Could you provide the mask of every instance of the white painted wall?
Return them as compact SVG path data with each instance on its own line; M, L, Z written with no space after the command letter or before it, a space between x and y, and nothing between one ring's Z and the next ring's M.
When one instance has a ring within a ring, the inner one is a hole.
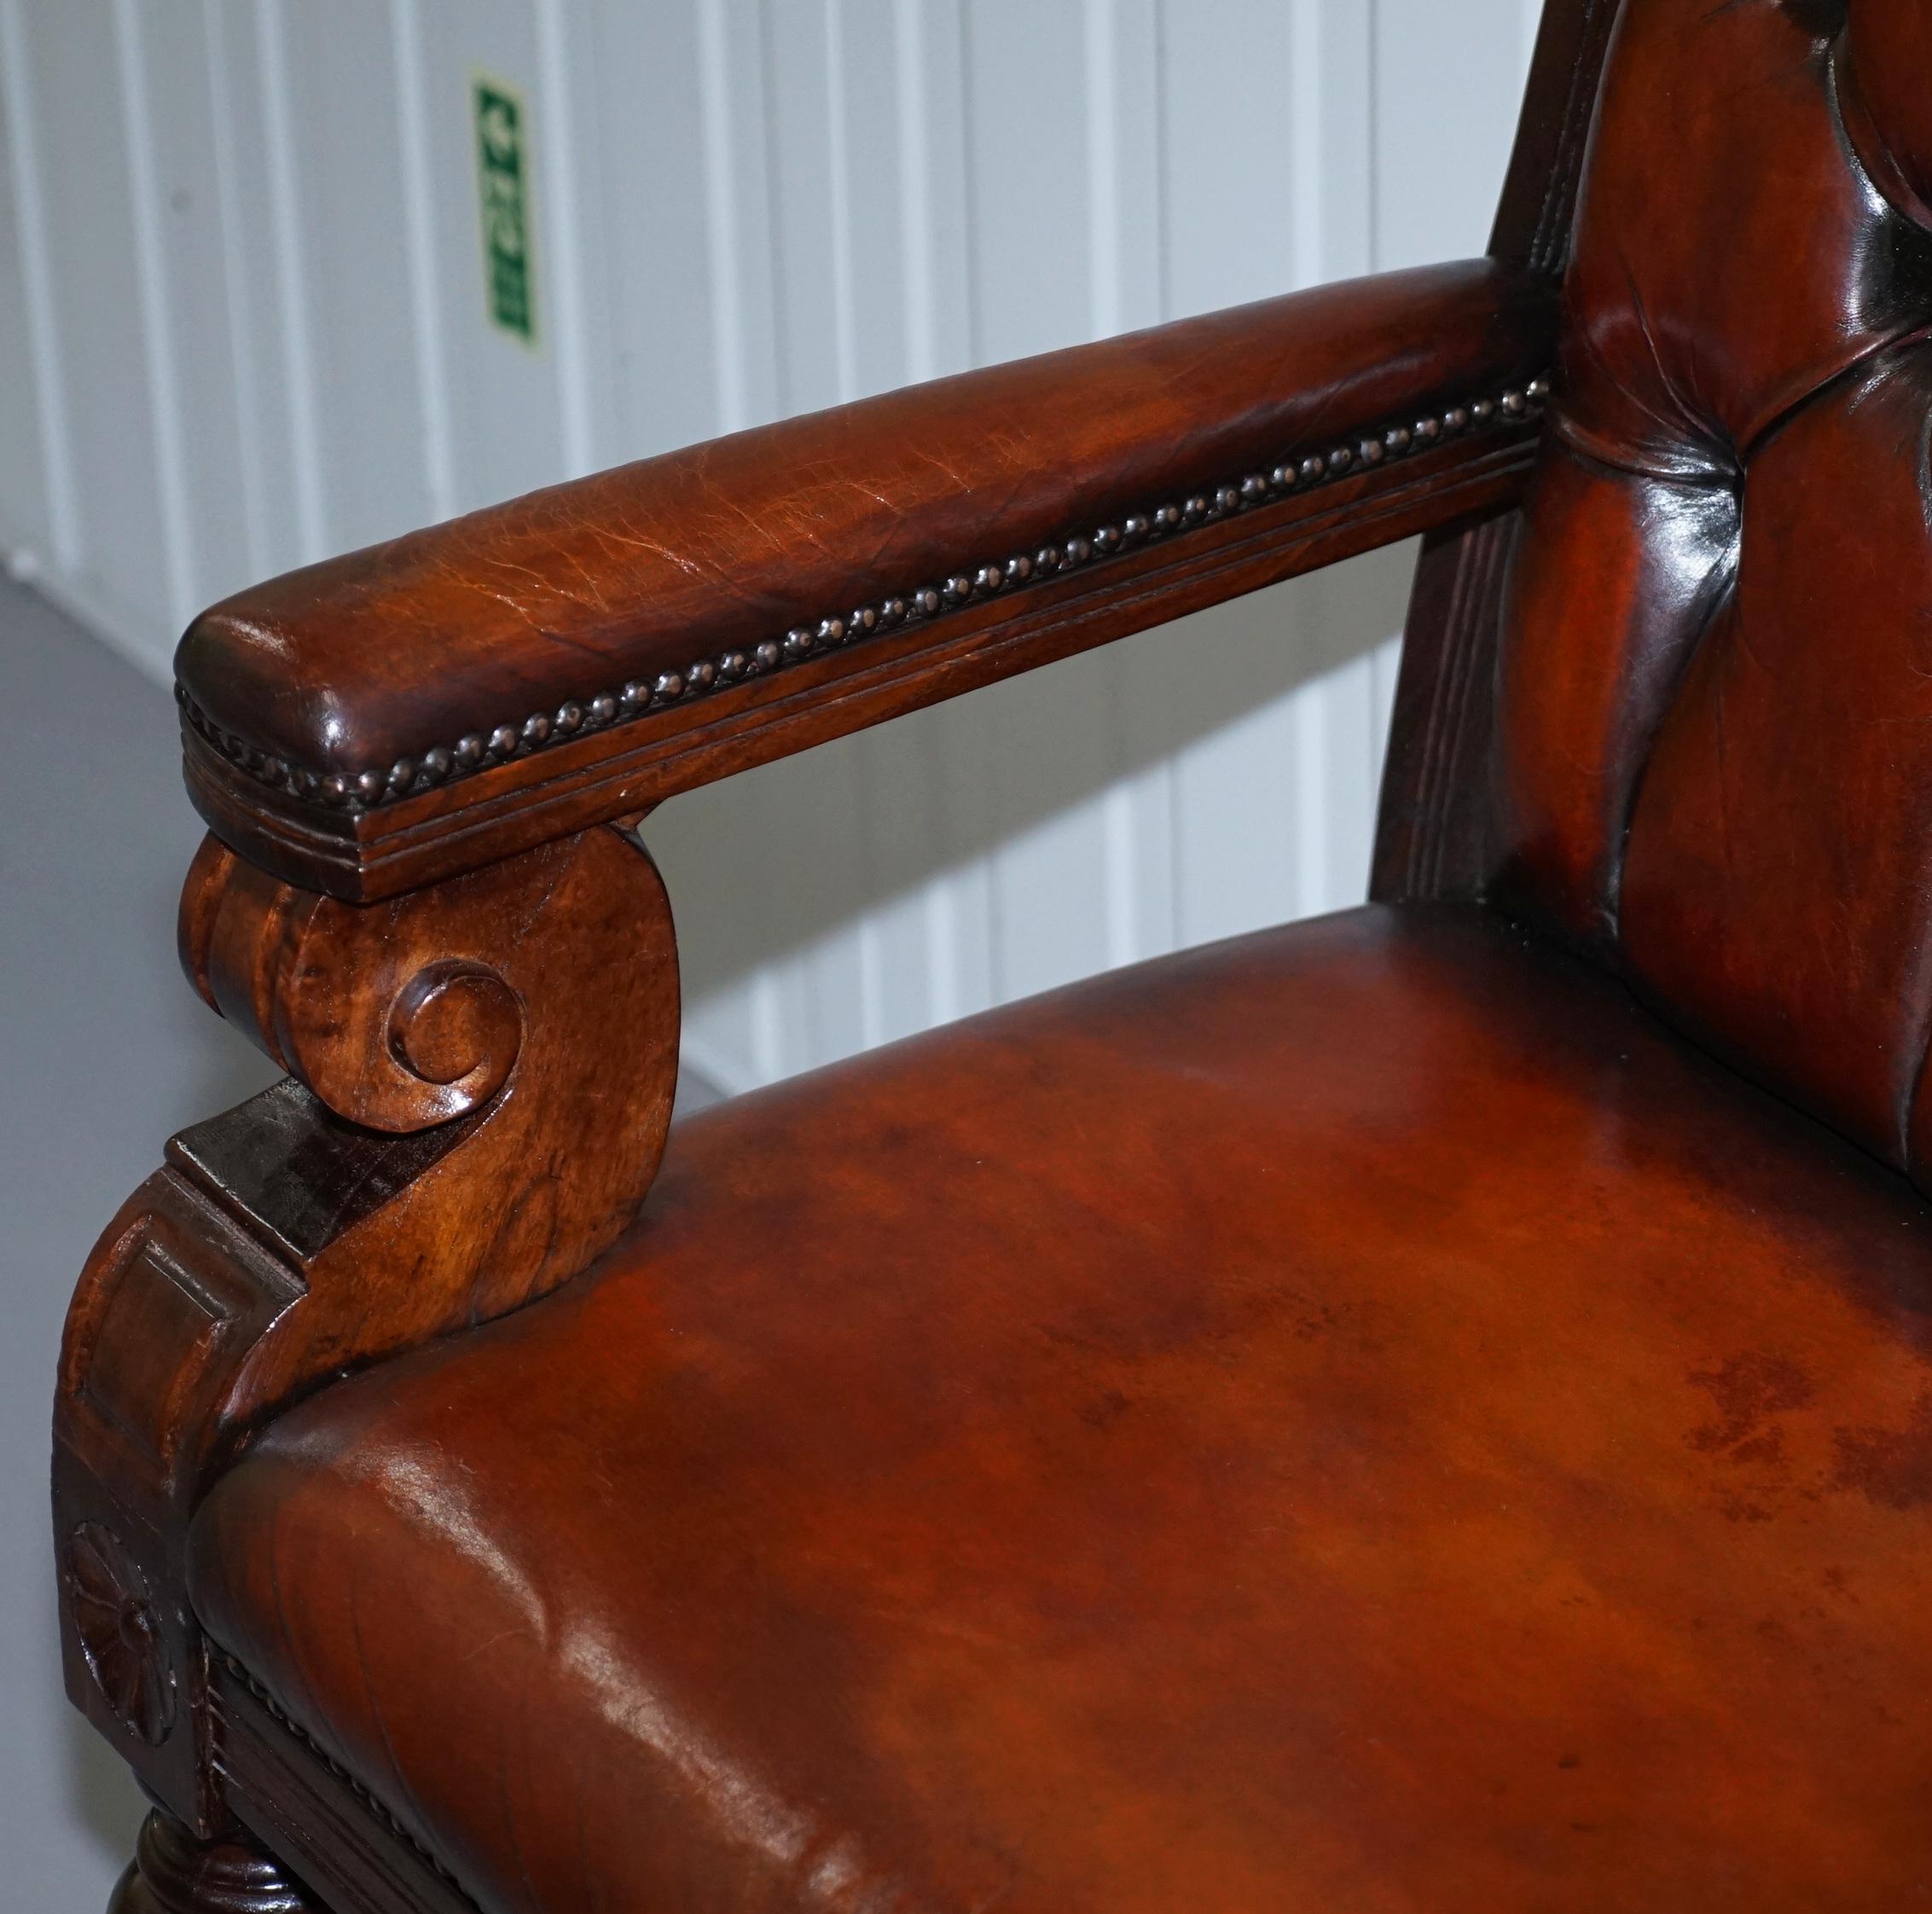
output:
M194 609L258 576L567 475L896 384L1343 275L1480 250L1506 154L1535 9L1530 0L0 0L0 545L45 589L156 674ZM1105 966L1360 896L1409 560L1377 555L676 801L650 827L682 920L692 1060L736 1088ZM467 88L477 67L515 82L527 97L537 206L538 350L492 332L484 317Z

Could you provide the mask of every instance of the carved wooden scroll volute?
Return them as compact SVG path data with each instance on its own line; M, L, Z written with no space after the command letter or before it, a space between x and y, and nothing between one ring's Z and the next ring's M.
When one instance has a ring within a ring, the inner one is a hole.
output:
M283 1113L290 1092L183 1134L171 1151L179 1166L276 1234L299 1256L310 1294L251 1354L250 1400L279 1400L295 1381L501 1314L577 1273L629 1221L657 1169L675 1090L677 1011L675 945L660 879L635 838L598 829L386 903L357 906L277 884L211 840L191 873L182 912L183 962L206 1000L249 1031L311 1094L297 1122Z
M218 1820L206 1758L199 1641L181 1589L180 1557L191 1509L212 1474L266 1415L338 1373L514 1308L577 1273L628 1224L645 1195L662 1152L676 1084L678 1008L675 942L661 879L634 836L602 826L381 904L352 905L277 882L210 838L191 868L181 911L181 956L198 990L291 1074L260 1096L171 1140L167 1164L129 1199L91 1256L69 1313L55 1420L55 1520L63 1561L119 1563L143 1602L142 1668L119 1637L103 1649L107 1597L71 1573L65 1620L70 1687L175 1814L206 1830Z

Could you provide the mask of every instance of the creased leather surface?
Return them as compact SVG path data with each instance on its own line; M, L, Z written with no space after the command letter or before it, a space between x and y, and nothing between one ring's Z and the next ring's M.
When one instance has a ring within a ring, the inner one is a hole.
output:
M1847 19L1838 70L1847 123L1861 160L1883 193L1922 225L1932 225L1932 90L1925 84L1932 67L1932 12L1917 0L1859 0Z
M1797 413L1752 463L1735 596L1706 637L1658 734L1633 813L1624 883L1622 936L1627 960L1643 983L1733 1053L1767 1061L1782 1083L1896 1163L1906 1162L1906 1120L1932 1015L1932 566L1927 440L1932 427L1932 346L1889 352Z
M1012 1914L1280 1914L1284 1909L1856 1914L1932 1904L1932 1721L1917 1701L1932 1680L1932 1215L1902 1179L1697 1053L1601 976L1473 910L1366 909L1111 976L729 1105L679 1129L643 1219L597 1269L520 1314L330 1390L285 1418L213 1494L194 1532L194 1598L213 1633L447 1859L491 1911L1003 1909Z
M1906 1149L1910 1105L1932 1019L1932 854L1927 854L1932 548L1925 450L1932 387L1914 340L1932 321L1932 253L1920 185L1932 154L1928 9L1906 0L1627 0L1615 36L1588 158L1564 307L1559 386L1511 590L1501 664L1500 893L1624 966L1668 1014L1894 1163L1932 1164Z
M1545 370L1554 307L1545 288L1509 268L1475 260L1326 287L897 392L632 464L288 574L223 602L196 620L177 653L177 678L207 717L261 748L316 771L352 774L659 673L731 646L781 637L788 625L914 589L1141 507L1162 503L1435 398L1465 398Z

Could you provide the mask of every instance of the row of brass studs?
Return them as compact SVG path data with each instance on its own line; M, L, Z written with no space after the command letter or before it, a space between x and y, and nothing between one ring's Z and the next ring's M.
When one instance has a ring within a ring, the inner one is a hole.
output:
M327 1766L390 1831L409 1847L436 1875L472 1906L475 1905L450 1870L423 1846L392 1811L318 1743L309 1731L287 1714L263 1685L233 1656L223 1652L220 1657L228 1672L242 1684L270 1717Z
M1471 429L1525 416L1549 396L1549 380L1540 376L1492 398L1479 398L1296 459L1065 539L953 574L938 583L790 629L780 637L695 661L682 671L671 670L496 727L356 774L325 774L293 764L215 725L178 687L177 695L189 723L227 760L258 780L310 802L355 812L451 781L496 764L843 647L856 641L1087 565L1187 527L1215 521L1365 467L1415 453Z

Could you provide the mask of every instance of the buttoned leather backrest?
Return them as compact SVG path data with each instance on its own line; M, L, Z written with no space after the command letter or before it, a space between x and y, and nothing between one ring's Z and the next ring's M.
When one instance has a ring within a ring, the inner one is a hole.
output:
M1587 160L1569 270L1559 386L1506 606L1500 680L1498 893L1618 964L1667 1017L1923 1180L1932 1172L1932 1098L1920 1089L1932 1023L1932 0L1626 0L1612 39Z

